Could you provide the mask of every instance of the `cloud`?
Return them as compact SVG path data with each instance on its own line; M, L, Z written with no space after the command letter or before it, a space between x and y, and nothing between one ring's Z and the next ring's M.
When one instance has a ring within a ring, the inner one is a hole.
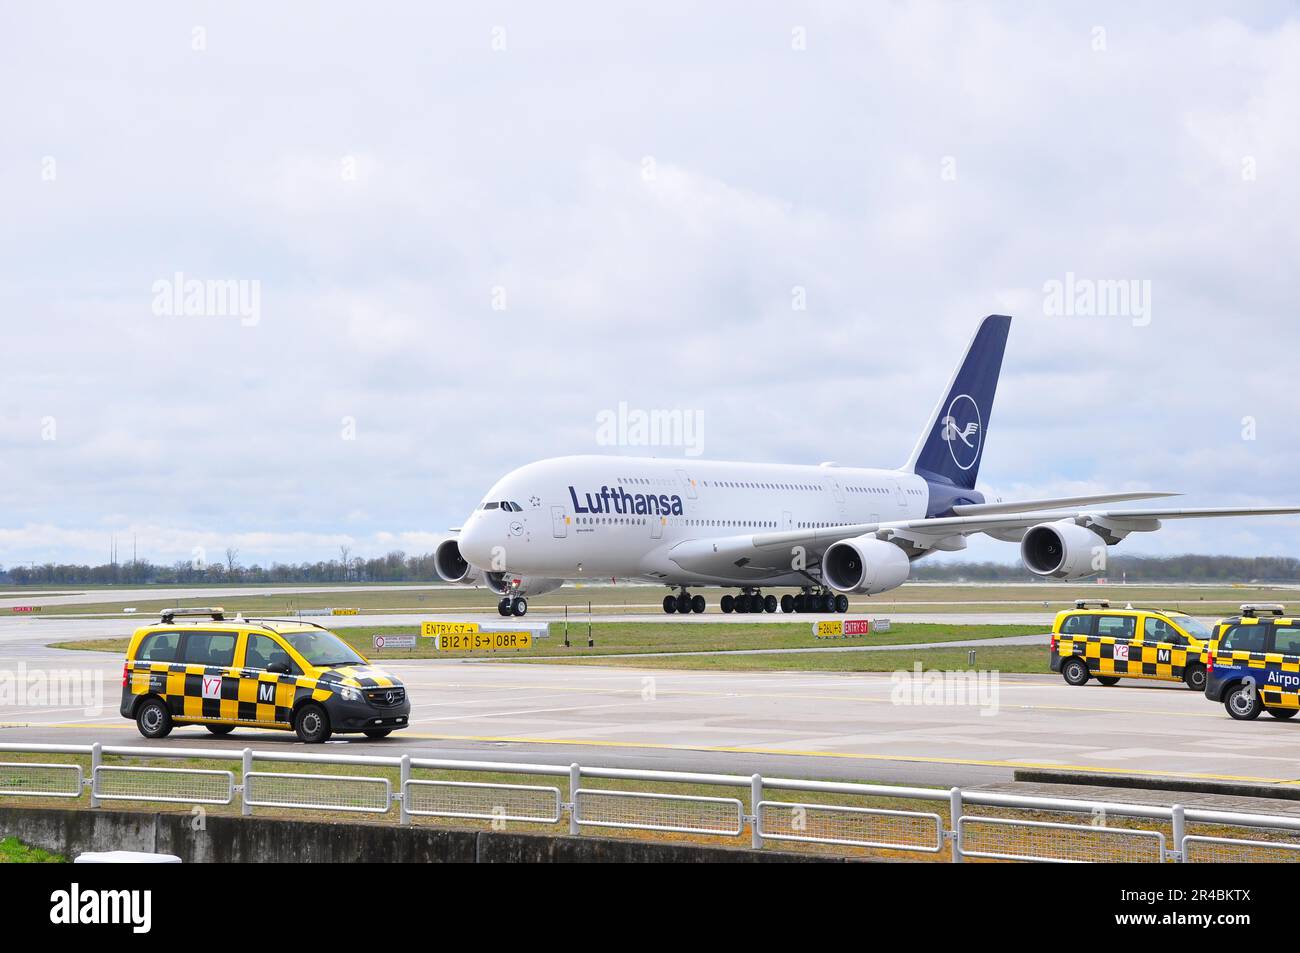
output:
M1016 314L982 477L1003 492L1041 497L1060 487L1182 489L1192 503L1291 502L1298 459L1289 379L1269 362L1297 348L1300 129L1291 120L1300 68L1300 26L1288 5L1266 5L1234 19L1195 2L1174 14L1112 3L1072 12L974 4L665 5L641 12L504 4L490 12L328 3L257 8L147 6L129 20L108 9L46 5L16 12L0 40L0 73L10 107L0 171L6 374L0 397L0 562L97 559L124 525L147 529L151 559L185 558L198 539L238 546L246 559L320 558L346 539L359 555L455 526L503 472L537 457L596 451L596 413L619 405L699 411L705 422L705 457L893 466L904 460L978 317L997 310ZM179 271L197 279L259 282L261 321L152 314L150 285ZM1295 552L1300 527L1276 520L1224 529L1185 523L1123 544L1134 551ZM1065 277L1151 282L1151 320L1045 315L1043 285ZM970 552L1009 560L1014 548L977 540Z

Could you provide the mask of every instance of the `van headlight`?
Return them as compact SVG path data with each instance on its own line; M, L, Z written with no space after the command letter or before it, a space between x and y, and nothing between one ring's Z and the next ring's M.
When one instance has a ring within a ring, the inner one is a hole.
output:
M341 686L338 690L341 697L345 700L353 702L358 702L362 700L362 694L359 689L345 686Z

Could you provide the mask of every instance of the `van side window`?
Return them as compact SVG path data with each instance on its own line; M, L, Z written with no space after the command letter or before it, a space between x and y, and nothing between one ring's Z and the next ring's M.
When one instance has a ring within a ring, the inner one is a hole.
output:
M1127 640L1132 639L1135 633L1136 619L1130 616L1097 616L1097 635L1101 636Z
M216 632L189 632L185 634L183 661L188 664L228 667L233 665L236 640L236 633Z
M1144 641L1151 643L1158 642L1179 645L1187 645L1187 639L1183 636L1170 624L1164 620L1148 616L1144 624Z
M1079 635L1083 636L1090 635L1092 630L1092 616L1077 614L1065 617L1060 628L1060 635Z
M136 657L138 661L163 662L174 662L177 658L177 652L180 636L180 632L162 632L150 635L145 638L138 650Z
M254 633L249 635L245 657L245 667L255 669L266 670L270 664L279 662L288 666L290 673L301 674L291 657L282 647L269 636Z
M1268 626L1254 624L1232 626L1220 641L1219 648L1220 652L1231 651L1264 652Z
M1274 651L1288 656L1300 656L1300 628L1292 627L1274 627L1275 634Z

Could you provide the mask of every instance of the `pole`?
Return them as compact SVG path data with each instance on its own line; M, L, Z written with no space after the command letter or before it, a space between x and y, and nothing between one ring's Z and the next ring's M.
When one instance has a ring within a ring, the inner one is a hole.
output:
M950 818L952 827L950 839L951 863L962 863L962 849L960 827L960 819L962 815L962 799L960 787L953 787L950 791Z
M242 752L242 771L241 786L242 790L241 801L241 814L246 817L252 815L254 808L248 803L249 789L248 791L249 782L248 775L253 771L253 753L251 748L244 748Z
M412 822L408 810L406 797L407 793L407 784L411 776L411 758L409 754L404 754L401 759L400 778L401 785L400 792L400 824L405 826Z
M570 808L569 831L570 835L577 836L580 832L578 821L578 794L581 784L581 769L578 763L571 763L569 774L569 790Z

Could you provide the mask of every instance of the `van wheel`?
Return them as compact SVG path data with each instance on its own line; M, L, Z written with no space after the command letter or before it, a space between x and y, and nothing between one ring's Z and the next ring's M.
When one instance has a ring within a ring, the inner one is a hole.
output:
M1089 680L1090 674L1085 664L1077 658L1071 658L1064 662L1061 669L1062 675L1067 684L1074 686L1082 686Z
M173 726L172 718L165 704L160 699L152 698L141 704L136 715L136 721L139 733L146 738L155 739L165 738L171 733Z
M1268 707L1267 710L1269 714L1275 718L1282 720L1286 720L1295 717L1300 711L1300 709L1290 708L1280 708Z
M366 737L375 740L384 738L391 734L392 729L388 728L382 728L380 729L367 729L363 732Z
M1201 665L1197 664L1188 667L1185 671L1184 680L1188 688L1194 691L1200 692L1204 691L1206 685L1207 675L1205 667Z
M1229 690L1224 699L1225 708L1230 716L1237 720L1253 720L1260 715L1264 707L1257 690L1242 683L1238 683Z
M1120 679L1119 677L1111 676L1102 676L1098 675L1097 679L1102 685L1108 687L1113 686L1119 683Z
M300 740L308 744L324 743L332 734L328 716L323 707L315 703L309 703L302 706L294 716L293 725L294 730Z
M210 733L217 736L222 736L230 734L234 730L234 726L230 725L222 725L210 724L205 726Z

